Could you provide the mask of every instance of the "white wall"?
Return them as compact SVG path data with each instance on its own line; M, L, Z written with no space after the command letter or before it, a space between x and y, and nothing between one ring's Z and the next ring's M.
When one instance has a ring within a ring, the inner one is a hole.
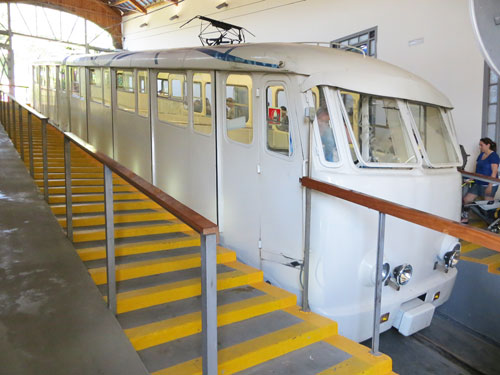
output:
M428 80L447 95L455 107L454 114L459 140L473 156L477 155L477 145L481 133L484 62L474 36L469 15L468 0L249 0L225 0L230 6L219 11L214 7L224 0L186 0L178 6L171 6L141 17L131 16L123 25L125 49L136 50L167 48L201 45L198 37L200 23L197 19L182 29L178 28L193 16L202 15L243 26L253 33L255 37L248 35L247 42L285 41L331 41L378 25L377 57L406 69ZM423 38L423 43L410 47L408 41ZM176 13L181 17L173 22L168 19ZM469 169L475 164L469 161ZM149 24L141 28L142 23Z

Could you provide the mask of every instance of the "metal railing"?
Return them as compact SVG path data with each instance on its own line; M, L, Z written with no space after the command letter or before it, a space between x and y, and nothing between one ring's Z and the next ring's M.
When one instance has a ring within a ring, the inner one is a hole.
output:
M167 194L106 155L100 152L73 134L63 132L56 127L49 125L64 137L64 154L66 222L66 232L69 239L73 239L72 209L71 156L71 145L78 147L103 165L106 257L107 287L107 303L110 310L115 314L117 313L114 223L113 172L186 224L200 235L201 252L202 348L202 363L204 375L216 375L218 371L217 348L217 248L218 226L204 217ZM33 138L32 121L34 116L41 124L43 171L43 188L45 201L49 202L47 131L48 118L40 113L29 107L16 101L14 97L0 90L0 119L13 143L20 151L21 157L24 162L24 132L23 111L27 113L30 175L34 178ZM17 142L17 129L19 129L20 141L19 148Z
M302 296L302 308L307 311L309 310L308 290L310 241L311 209L311 192L316 191L322 193L374 210L378 211L379 215L378 224L378 231L374 303L374 314L372 344L372 354L379 355L379 345L381 300L383 279L383 265L385 230L385 219L388 215L476 244L480 245L500 253L500 236L485 230L473 227L435 215L394 203L389 201L320 181L308 177L304 177L300 179L302 186L306 188L306 217L304 263L304 288Z

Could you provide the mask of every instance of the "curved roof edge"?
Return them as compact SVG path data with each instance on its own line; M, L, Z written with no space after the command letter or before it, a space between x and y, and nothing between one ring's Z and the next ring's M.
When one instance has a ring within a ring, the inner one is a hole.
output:
M102 66L128 68L177 69L275 72L300 74L308 77L302 85L302 89L306 90L317 85L329 85L349 90L375 95L399 98L452 108L452 104L446 96L425 80L401 68L380 60L354 53L331 48L289 43L257 43L226 46L184 48L180 49L111 53L96 55L76 55L67 57L59 63L78 66Z

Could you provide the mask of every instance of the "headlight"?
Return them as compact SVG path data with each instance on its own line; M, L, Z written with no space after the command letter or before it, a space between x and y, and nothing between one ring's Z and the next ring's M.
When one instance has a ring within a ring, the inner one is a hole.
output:
M460 243L457 243L452 250L446 253L445 253L443 258L446 268L454 268L457 264L459 260L461 252L461 247Z
M390 265L389 263L385 263L383 264L382 273L382 282L385 282L389 276L390 274Z
M413 269L411 265L409 264L405 264L398 266L394 269L393 274L397 284L401 286L407 284L410 280L412 276Z

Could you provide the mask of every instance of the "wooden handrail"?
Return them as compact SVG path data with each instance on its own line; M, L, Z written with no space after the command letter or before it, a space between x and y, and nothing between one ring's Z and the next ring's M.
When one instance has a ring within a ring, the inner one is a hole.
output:
M156 187L103 153L98 151L92 146L88 144L72 133L62 133L77 146L91 156L103 164L107 166L115 173L165 209L178 218L197 232L204 235L213 234L218 234L218 226L209 220L183 204Z
M500 179L489 176L466 171L461 169L458 170L463 176L471 178L475 178L492 182L499 184L500 184Z
M30 107L25 104L19 102L11 95L1 90L0 91L2 92L19 105L24 109L29 112L30 112L35 116L41 120L47 120L50 119L46 116L45 116L39 112L34 109Z
M323 182L308 177L304 177L300 179L303 186L368 208L387 214L412 223L474 243L496 251L500 252L500 236L485 230L468 226L464 224L435 215L401 205L379 198Z

